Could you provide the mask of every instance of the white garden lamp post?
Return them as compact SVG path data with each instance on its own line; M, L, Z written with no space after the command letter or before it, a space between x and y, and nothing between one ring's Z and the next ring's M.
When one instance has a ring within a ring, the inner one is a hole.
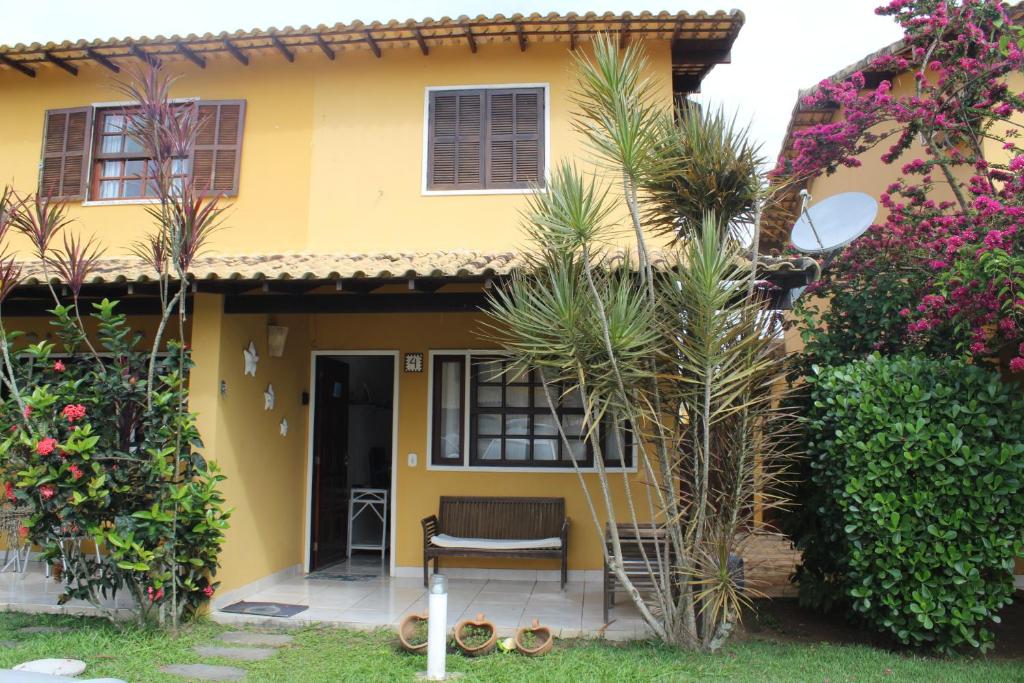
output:
M447 580L443 575L435 574L432 578L429 591L428 606L429 610L428 627L427 668L427 680L436 681L446 680L446 664L445 660L447 641L446 633L447 613Z

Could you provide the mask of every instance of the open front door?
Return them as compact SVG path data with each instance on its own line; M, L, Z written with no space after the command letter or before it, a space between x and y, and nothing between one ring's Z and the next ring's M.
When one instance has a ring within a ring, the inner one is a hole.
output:
M344 558L347 544L348 467L349 367L342 361L327 357L318 357L316 362L314 433L312 535L310 569L314 570Z

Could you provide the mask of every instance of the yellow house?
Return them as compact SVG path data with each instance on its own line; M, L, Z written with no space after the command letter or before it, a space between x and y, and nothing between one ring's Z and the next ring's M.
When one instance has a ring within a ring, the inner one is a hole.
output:
M228 224L192 271L189 326L194 359L190 396L208 454L228 475L223 490L234 511L219 574L225 596L276 577L317 570L366 547L386 558L385 574L420 577L423 555L422 519L437 512L441 495L563 497L569 518L569 575L599 574L603 554L569 458L593 471L592 456L582 439L563 449L537 402L531 377L495 379L487 369L502 361L479 331L486 290L518 265L519 213L532 184L542 185L552 160L586 153L572 126L573 50L585 50L596 32L615 32L623 43L642 40L663 102L694 92L713 65L725 62L743 21L742 13L523 15L256 30L231 33L0 47L0 178L24 193L38 188L65 197L79 229L100 239L108 251L83 296L118 298L141 329L152 329L154 307L152 273L127 250L149 223L143 161L119 128L126 102L111 86L130 63L157 62L176 75L173 97L195 101L207 121L190 162L203 187L230 197ZM558 561L465 559L446 561L446 571L558 577ZM29 281L4 304L9 327L47 334L38 281ZM627 440L622 445L632 486L642 487ZM570 397L560 409L567 427L580 422Z
M881 161L888 145L880 145L858 156L861 166L855 168L840 166L833 174L815 176L787 188L778 205L767 218L765 228L771 240L781 245L788 243L788 235L801 206L800 191L806 189L816 202L842 192L863 192L877 199L900 175L901 164L887 164ZM907 96L914 92L915 75L911 70L898 73L874 71L870 65L877 56L904 53L907 49L903 41L897 41L830 76L827 80L842 81L858 71L864 75L866 88L875 88L883 79L891 82L893 96ZM795 132L818 124L841 120L844 114L842 107L827 104L811 106L804 104L804 98L813 92L813 87L801 92L794 107L782 147L781 155L790 158L795 157L794 140ZM994 140L986 139L982 142L986 160L993 164L1007 164L1010 152ZM798 351L803 345L798 328L792 326L786 333L787 351ZM1024 92L1024 73L1010 72L1006 78L1008 87L1014 92ZM1018 558L1015 571L1017 588L1024 589L1024 558ZM912 144L906 158L925 157L920 141ZM943 186L937 186L936 197L953 201L953 193ZM1013 17L1017 23L1024 21L1024 4L1012 7ZM970 175L964 167L954 167L953 174L965 183ZM1019 125L1024 125L1024 117L1017 111L1012 120Z

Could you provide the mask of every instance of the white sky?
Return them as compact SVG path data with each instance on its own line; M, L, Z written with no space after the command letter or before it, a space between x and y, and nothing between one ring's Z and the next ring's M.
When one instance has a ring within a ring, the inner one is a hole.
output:
M900 37L900 31L890 19L875 16L873 11L883 0L676 0L671 6L617 2L596 5L558 0L523 2L516 0L377 0L373 3L323 0L177 0L143 3L136 0L59 0L0 0L0 44L7 44L164 34L183 34L294 25L415 18L503 13L612 11L741 9L747 19L732 52L732 64L717 66L704 83L702 99L736 112L741 121L750 122L752 135L765 143L764 153L774 160L799 89L804 88Z

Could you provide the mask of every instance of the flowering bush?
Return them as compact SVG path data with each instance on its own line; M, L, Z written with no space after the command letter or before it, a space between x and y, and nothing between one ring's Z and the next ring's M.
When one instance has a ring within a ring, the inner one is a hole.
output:
M809 379L812 400L807 419L808 440L805 481L797 495L803 504L791 522L793 539L804 554L798 574L801 602L821 609L840 604L869 625L908 645L931 645L944 651L966 645L987 650L993 638L986 626L998 619L998 611L1012 600L1014 559L1024 548L1024 404L993 370L948 360L876 355L842 366L818 369Z
M170 353L158 355L152 408L147 408L146 373L151 352L136 349L140 340L109 300L96 306L98 358L75 345L76 331L70 308L54 309L65 359L54 360L55 345L49 342L27 345L5 372L14 372L4 380L32 390L16 398L10 391L1 416L9 434L0 447L6 499L17 504L29 504L34 511L22 534L40 546L47 561L63 563L66 588L60 602L77 597L99 605L103 597L125 590L131 592L140 621L151 621L161 609L167 609L172 583L178 596L180 614L190 615L214 593L218 555L229 516L216 485L224 478L192 449L201 446L193 415L177 410L178 399L187 393L187 377L178 372L177 341L169 344ZM99 557L78 547L80 539L99 544L107 555ZM174 462L181 443L190 453ZM10 346L18 335L7 333L2 341Z
M823 295L845 292L876 300L880 297L899 305L878 310L869 318L885 329L850 345L855 356L873 348L884 351L911 345L942 354L960 353L1006 361L1010 371L1024 371L1024 151L1020 144L1020 124L1011 118L1024 112L1022 94L1009 87L1006 75L1024 70L1024 32L1009 21L1006 5L998 0L895 0L877 11L895 18L905 29L905 49L877 57L869 67L876 72L913 72L915 87L910 95L894 96L889 80L870 90L859 72L840 82L823 81L804 103L808 105L836 104L842 107L842 118L795 133L796 158L781 161L776 173L803 176L832 172L841 166L857 167L862 154L884 144L883 163L899 165L900 175L881 197L886 219L842 255L819 290ZM994 161L992 150L1002 146L1006 163ZM873 286L878 275L888 276L880 283L895 288L892 292Z

